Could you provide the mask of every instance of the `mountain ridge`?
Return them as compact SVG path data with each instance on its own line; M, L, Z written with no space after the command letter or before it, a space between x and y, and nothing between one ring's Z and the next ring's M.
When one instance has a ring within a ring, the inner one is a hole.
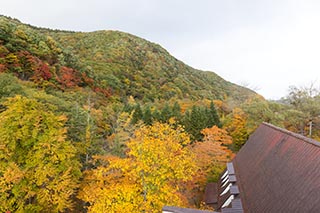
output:
M152 90L149 81L158 86L155 90L165 93L161 98L169 99L176 95L179 98L186 98L190 97L195 98L223 99L225 95L229 96L233 91L242 90L241 92L247 92L248 90L225 80L212 71L203 71L193 68L169 54L170 53L159 45L136 36L118 31L107 31L103 30L86 33L79 33L55 32L49 34L55 38L64 45L69 47L73 53L83 59L85 63L90 65L96 70L100 70L116 77L116 79L123 83L128 83L130 80L130 86L136 89L141 85ZM135 92L127 92L126 96L131 95L135 97L142 98L138 95L139 90ZM132 74L148 78L147 82L137 78L135 79ZM216 91L210 86L214 85L226 92ZM170 93L165 91L167 87L176 88ZM88 43L97 46L86 49ZM122 72L127 78L121 78L118 74ZM94 42L90 42L92 38L96 38ZM99 66L99 63L103 63L104 67ZM123 69L129 70L131 72L124 72ZM157 96L154 92L151 96ZM192 84L187 87L182 86ZM118 70L117 74L114 70ZM132 81L137 83L139 84L132 83ZM78 42L77 44L71 42ZM157 78L159 82L155 81ZM195 90L196 92L190 91Z
M3 16L0 16L1 26L1 31L0 38L4 47L10 52L27 51L49 65L52 76L60 76L57 81L61 81L64 70L61 71L61 67L67 67L73 69L73 71L83 83L77 84L88 85L95 91L101 91L107 96L113 96L117 100L123 100L123 98L131 96L139 100L150 101L176 99L189 99L193 100L208 99L223 99L229 97L237 101L241 102L257 94L249 89L248 89L225 80L215 73L210 71L202 71L191 67L173 56L166 50L158 44L146 40L137 36L125 32L110 30L101 30L90 32L80 32L60 30L53 30L21 23L19 20Z

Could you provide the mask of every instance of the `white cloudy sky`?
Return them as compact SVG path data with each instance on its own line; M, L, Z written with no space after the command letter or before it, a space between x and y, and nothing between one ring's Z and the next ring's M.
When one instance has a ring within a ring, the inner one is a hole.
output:
M290 85L302 86L312 83L319 84L318 72L320 68L320 1L316 0L56 0L52 1L36 0L13 0L7 1L1 0L0 14L17 18L23 22L38 26L61 29L80 31L89 31L109 29L125 31L162 45L174 56L195 68L213 71L231 82L248 85L267 98L274 99L285 96Z

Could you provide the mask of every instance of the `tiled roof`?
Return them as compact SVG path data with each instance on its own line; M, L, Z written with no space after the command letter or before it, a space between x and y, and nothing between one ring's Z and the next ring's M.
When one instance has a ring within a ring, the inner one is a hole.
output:
M211 206L215 207L214 204L216 204L218 202L217 199L218 189L217 185L219 184L215 183L208 183L206 186L205 190L204 201L207 205L211 205Z
M194 209L184 208L168 206L164 206L162 210L163 213L216 213L218 212L204 210L200 210Z
M269 124L263 123L250 137L246 144L242 148L232 162L234 167L237 183L244 212L320 212L320 143L302 136L276 127Z

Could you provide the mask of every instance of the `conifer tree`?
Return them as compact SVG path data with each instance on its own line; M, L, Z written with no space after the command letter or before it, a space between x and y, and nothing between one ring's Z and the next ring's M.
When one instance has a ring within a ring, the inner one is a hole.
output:
M152 124L153 120L153 118L151 110L149 106L145 108L143 114L143 120L145 124L150 125Z
M203 136L200 131L205 128L207 127L207 113L205 108L202 108L194 105L191 110L186 112L184 118L184 125L187 132L191 135L191 139L194 141L200 141L203 137Z
M143 118L143 114L140 104L137 104L134 109L134 110L131 122L133 123L131 124L134 124L139 123L137 122Z
M161 109L160 120L162 122L168 122L171 117L172 113L172 112L168 104L166 103L162 110Z
M201 141L203 137L201 130L206 129L204 128L209 128L215 125L219 127L220 126L221 126L220 120L213 103L210 103L210 108L199 106L194 105L191 109L186 112L184 116L183 123L187 132L191 135L191 139L195 141Z
M152 113L152 116L155 121L160 121L161 117L161 114L158 109L154 109Z
M178 122L181 118L181 108L178 102L175 102L172 108L172 117L174 117Z
M211 127L215 125L216 126L220 128L221 128L222 125L221 124L219 116L215 107L214 103L211 101L209 109L208 122L208 123L207 127Z

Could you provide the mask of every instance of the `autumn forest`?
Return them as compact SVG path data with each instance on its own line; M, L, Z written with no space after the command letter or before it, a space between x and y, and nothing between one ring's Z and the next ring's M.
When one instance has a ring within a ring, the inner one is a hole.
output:
M117 31L75 32L38 28L8 17L0 15L0 212L160 212L164 205L203 209L211 209L202 202L206 183L216 181L228 162L240 149L260 123L265 122L320 140L320 92L313 84L303 87L288 87L288 95L279 100L267 100L252 90L226 81L213 72L197 70L176 59L159 45L129 34Z

